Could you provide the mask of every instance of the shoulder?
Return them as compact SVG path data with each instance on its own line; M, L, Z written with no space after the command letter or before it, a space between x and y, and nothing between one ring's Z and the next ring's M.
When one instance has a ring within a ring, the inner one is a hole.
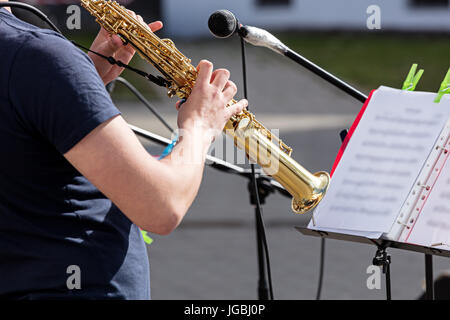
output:
M87 55L68 40L55 33L38 31L30 33L26 38L16 53L11 68L11 73L17 75L12 78L16 84L21 83L25 77L40 81L34 87L39 89L61 87L83 87L82 94L89 87L100 90L104 86L91 59Z
M2 69L9 74L15 71L28 71L24 73L28 76L30 71L38 71L47 67L47 69L53 66L59 67L75 63L79 65L84 65L88 68L92 68L93 64L89 57L62 36L51 30L39 28L18 19L11 14L0 9L0 43L5 45L0 47L0 58L2 61ZM31 66L32 70L28 70ZM10 72L5 71L10 70Z
M67 66L72 65L75 63L93 65L93 64L89 57L72 43L70 41L55 33L39 32L33 32L24 38L21 46L17 53L17 59L26 59L35 63L37 67L43 64L48 65Z
M0 10L0 22L2 31L0 34L0 43L6 43L10 50L9 57L14 57L16 61L19 60L19 67L22 62L33 62L38 67L39 61L43 62L47 62L67 64L71 62L75 62L83 64L93 64L89 57L63 36L52 30L40 28L27 23L17 18L11 14ZM28 60L24 61L24 56Z
M54 31L37 27L23 21L13 16L13 15L0 10L0 21L2 24L2 32L0 35L1 40L6 42L10 48L14 48L18 52L26 52L32 54L36 54L41 57L43 56L68 55L76 53L81 56L81 51L76 48L73 44L61 35Z
M69 97L75 100L78 100L86 96L89 92L94 91L100 92L104 91L104 85L91 59L71 42L53 31L40 29L35 29L19 37L21 42L14 56L11 66L9 82L9 95L13 96L14 91L20 99L24 99L20 91L24 86L28 88L29 92L46 101L53 98L61 102L62 96Z

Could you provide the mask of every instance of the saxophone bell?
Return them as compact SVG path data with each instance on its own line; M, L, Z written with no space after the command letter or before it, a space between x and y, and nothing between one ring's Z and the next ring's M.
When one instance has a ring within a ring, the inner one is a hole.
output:
M293 197L291 207L294 213L302 214L307 212L312 209L321 201L327 190L330 182L330 175L326 172L322 171L312 174L297 162L290 156L292 149L288 147L280 140L254 119L254 116L249 112L244 110L244 112L236 116L228 121L224 130L227 136L233 139L236 146L244 151L250 160L259 164L264 172L279 182Z

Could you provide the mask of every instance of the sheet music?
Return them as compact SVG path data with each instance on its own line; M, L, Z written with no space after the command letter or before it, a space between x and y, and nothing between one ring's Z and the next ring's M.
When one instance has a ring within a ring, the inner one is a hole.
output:
M450 250L450 161L449 157L450 143L447 142L445 157L445 163L440 172L438 179L432 187L419 216L412 229L407 237L405 242L417 244L430 247L433 247L445 250Z
M448 149L450 141L450 118L447 122L434 145L426 162L415 183L401 209L399 215L390 232L384 237L402 242L406 242L418 218L421 214L424 206L433 190L434 186L439 178L441 171L444 166L448 156Z
M449 105L433 103L435 95L431 93L412 92L380 87L374 94L356 130L345 151L332 179L328 192L314 213L315 226L311 221L309 228L316 229L326 228L331 231L351 233L356 230L358 235L365 232L369 235L388 232L398 214L400 209L446 121L449 114Z

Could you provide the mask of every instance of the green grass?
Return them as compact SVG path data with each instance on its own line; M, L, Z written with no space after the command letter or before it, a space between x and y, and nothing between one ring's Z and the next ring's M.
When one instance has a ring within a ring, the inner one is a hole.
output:
M437 92L441 82L450 66L450 43L448 35L413 34L353 33L283 33L278 35L282 40L294 50L339 77L366 91L376 88L380 85L385 85L397 88L401 87L413 63L418 63L420 68L425 70L424 75L415 90Z

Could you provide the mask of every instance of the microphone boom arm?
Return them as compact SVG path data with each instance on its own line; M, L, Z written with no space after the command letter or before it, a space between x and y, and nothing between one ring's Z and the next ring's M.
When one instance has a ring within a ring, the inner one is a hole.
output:
M367 100L367 96L347 83L297 53L284 44L272 34L265 30L259 28L248 26L243 26L239 28L238 33L245 41L255 46L261 46L266 47L277 53L281 54L299 64L331 84L340 89L354 98L363 103Z

